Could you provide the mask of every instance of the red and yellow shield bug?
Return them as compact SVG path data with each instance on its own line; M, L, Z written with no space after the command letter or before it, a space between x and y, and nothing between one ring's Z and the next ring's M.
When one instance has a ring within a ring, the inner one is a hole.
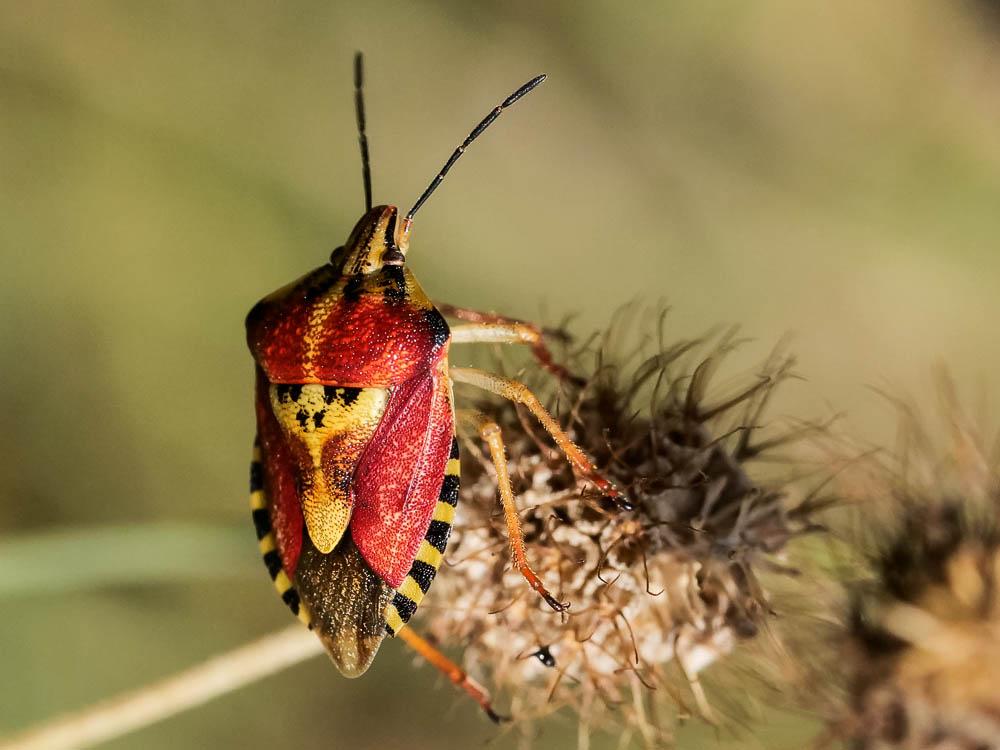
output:
M467 383L524 405L541 423L577 471L607 496L624 500L523 384L482 370L449 366L449 345L476 342L528 344L541 365L563 379L570 375L553 361L537 326L501 316L432 303L405 263L413 217L465 150L504 110L544 81L544 75L530 80L497 106L476 126L400 222L396 206L373 206L362 90L362 58L355 57L355 96L367 211L328 262L262 299L246 316L247 338L256 366L257 437L251 469L251 505L261 553L280 596L298 618L317 633L338 669L349 678L365 673L385 636L399 636L471 694L494 719L488 696L457 667L405 626L427 592L443 558L458 501L460 465L455 423L467 425L485 441L494 464L515 567L555 611L566 609L548 592L527 561L499 427L482 413L454 408L452 382ZM449 328L445 315L464 322Z

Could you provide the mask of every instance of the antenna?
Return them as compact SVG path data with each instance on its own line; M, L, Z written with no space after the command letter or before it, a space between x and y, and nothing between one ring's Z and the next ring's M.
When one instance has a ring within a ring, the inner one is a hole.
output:
M544 81L547 76L543 74L532 79L519 88L496 107L475 127L464 141L452 154L443 167L406 215L403 228L404 233L408 232L414 215L440 184L451 168L473 141L481 135L500 115L502 111L530 92Z
M372 207L372 191L370 161L368 141L366 133L366 127L363 88L363 53L359 51L355 53L354 64L355 105L362 164L362 169L365 197L365 212L369 211Z

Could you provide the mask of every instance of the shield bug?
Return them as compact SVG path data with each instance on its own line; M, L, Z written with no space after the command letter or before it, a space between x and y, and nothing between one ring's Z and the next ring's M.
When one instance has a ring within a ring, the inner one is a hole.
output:
M394 206L373 206L363 98L361 55L355 57L355 101L361 153L366 210L343 246L335 249L328 262L262 299L246 316L247 338L256 366L257 437L251 471L251 506L262 556L280 596L298 618L316 632L341 673L353 677L365 673L385 636L399 636L462 687L494 718L487 694L435 649L405 626L428 590L442 560L458 501L460 464L456 424L468 425L487 445L496 473L514 564L534 590L557 612L567 607L551 595L527 562L499 426L480 412L454 409L452 382L467 383L524 405L540 422L577 471L608 497L621 497L524 384L485 371L449 366L450 344L482 342L528 344L540 364L562 379L571 376L552 359L537 326L496 315L432 303L405 263L413 218L470 144L507 108L544 81L544 75L530 80L492 110L470 133L403 218ZM461 322L450 328L446 315Z

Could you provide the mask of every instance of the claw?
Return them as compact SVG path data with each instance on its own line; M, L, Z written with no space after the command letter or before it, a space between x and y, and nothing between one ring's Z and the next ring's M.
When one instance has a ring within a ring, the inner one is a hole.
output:
M513 717L497 714L489 704L485 704L481 706L486 714L493 723L498 724L511 721Z
M634 503L609 480L607 479L594 468L587 477L598 489L602 495L616 504L621 511L630 511L635 509Z
M561 602L546 591L543 590L538 592L548 605L556 612L564 612L570 608L570 602Z

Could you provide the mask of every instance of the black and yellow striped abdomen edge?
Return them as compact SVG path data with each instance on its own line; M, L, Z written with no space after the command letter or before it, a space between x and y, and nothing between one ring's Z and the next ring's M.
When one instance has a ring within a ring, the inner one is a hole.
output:
M283 567L271 521L267 498L264 489L264 471L259 443L255 439L250 471L250 506L261 555L279 596L302 623L311 628L311 615Z
M457 438L453 436L449 458L446 465L441 489L431 522L409 572L385 610L386 632L394 637L409 621L429 589L440 566L452 528L459 495L460 477L460 460Z

